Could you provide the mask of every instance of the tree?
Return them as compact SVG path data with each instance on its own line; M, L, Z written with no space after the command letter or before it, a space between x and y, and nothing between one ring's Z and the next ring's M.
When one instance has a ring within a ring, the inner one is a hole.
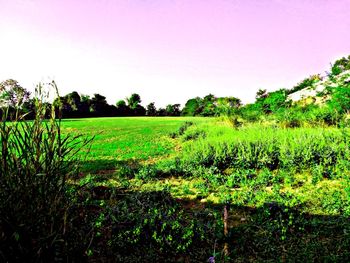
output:
M166 109L163 108L159 108L157 112L157 116L166 116Z
M139 104L140 102L141 104L141 99L139 94L133 93L128 99L127 97L128 106L132 109L136 109L136 108Z
M336 60L334 64L332 65L331 66L331 73L333 76L338 75L344 71L346 70L350 70L350 55L346 58L347 57L343 57L340 59Z
M124 100L120 100L116 103L116 107L118 108L127 106L125 101Z
M146 115L149 116L156 116L157 114L157 110L155 106L155 103L153 102L149 104L146 107Z
M16 80L10 79L9 79L0 83L0 107L4 107L8 106L10 107L17 108L21 107L24 103L28 101L30 96L30 92L21 86L19 84Z
M128 105L127 107L125 100L124 102L124 100L119 100L116 104L117 111L117 115L120 116L130 116L131 114L131 110Z
M180 104L168 104L165 109L165 114L168 116L179 116L180 114Z
M65 118L73 117L72 116L72 110L73 112L71 105L68 103L67 98L66 96L61 96L59 97L58 97L54 100L53 105L55 107L56 113L57 115L60 111L61 115L60 117Z
M146 109L142 106L140 105L141 101L140 95L135 93L133 93L130 97L126 99L128 103L128 107L129 107L131 111L131 115L136 116L144 116L146 113Z
M276 91L268 93L268 95L263 101L263 109L265 113L269 113L273 112L274 113L281 109L281 108L285 108L289 106L289 102L287 100L287 93L285 89L281 89Z
M201 111L201 106L202 100L200 97L196 97L196 98L189 99L186 103L181 113L181 115L186 116L194 116L199 115L199 114Z
M80 115L81 113L82 117L86 117L90 115L90 110L91 100L89 95L80 94Z
M146 110L143 106L138 104L136 107L136 108L133 109L133 115L136 116L145 116L146 114Z
M81 105L81 98L77 91L73 91L65 96L68 104L70 104L71 107L73 111L78 111Z
M94 98L93 96L91 100L90 111L96 116L100 116L98 117L105 116L113 116L117 115L117 108L114 106L108 104L105 97L99 94L94 94Z
M257 101L265 99L268 95L267 90L265 89L259 89L257 93L256 94L256 99Z
M216 100L216 109L217 115L231 115L235 113L241 106L242 104L240 99L233 97L221 97Z
M205 116L214 116L216 111L216 107L215 103L216 99L214 95L210 94L206 96L201 100L201 104L198 110L200 115Z
M173 105L174 116L180 116L181 112L180 107L182 105L178 104L173 104L172 107Z

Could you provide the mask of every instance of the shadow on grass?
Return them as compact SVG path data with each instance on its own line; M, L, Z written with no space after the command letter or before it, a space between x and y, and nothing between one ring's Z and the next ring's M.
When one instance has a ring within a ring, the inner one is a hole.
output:
M202 203L198 200L173 198L168 191L154 191L144 192L105 186L96 186L92 184L82 188L77 187L76 195L68 220L72 224L64 242L70 250L67 255L62 255L63 261L90 262L206 262L215 253L215 262L224 262L223 252L224 244L228 245L229 258L225 262L350 262L350 219L342 216L326 216L302 214L297 207L289 208L273 203L267 203L257 209L244 206L229 207L228 226L228 236L224 236L222 216L225 204ZM25 239L10 238L11 243L0 235L0 261L10 262L13 256L19 262L23 261L31 262L31 258L36 258L33 240L37 240L37 237L26 236L24 231ZM185 250L177 249L185 244Z
M88 160L80 162L81 172L84 174L90 173L99 175L112 174L116 172L120 173L121 170L125 168L130 170L130 172L135 171L140 168L140 162L141 161L133 159L127 160L120 161L122 160L112 160L97 159L93 160Z
M95 250L100 252L94 255L99 258L104 258L108 261L112 258L118 258L124 262L188 262L207 262L214 252L220 252L216 257L216 262L224 262L223 252L224 244L228 244L229 257L226 261L235 262L350 262L350 221L348 217L340 216L326 216L306 214L299 211L298 207L288 208L276 203L266 203L259 209L243 206L235 206L229 208L228 224L229 230L227 237L223 236L223 216L224 204L203 203L198 200L173 198L170 193L163 191L139 192L106 187L97 187L90 189L96 200L103 200L107 203L116 204L112 209L117 217L121 217L116 221L105 221L110 233L103 236L96 245ZM201 232L202 238L194 233L192 243L184 252L176 252L176 243L170 245L165 242L164 246L156 242L153 233L158 232L158 239L170 235L178 239L182 232L176 233L171 229L172 224L180 223L183 229L187 229L191 222L195 222L197 232ZM118 236L119 231L133 235L134 231L141 231L134 242L124 243L119 238L117 249L105 248L98 247L109 242L104 237ZM166 216L167 211L174 209L176 215L170 217ZM149 220L155 218L154 223L144 224L145 219ZM165 231L161 230L164 223L171 227ZM159 214L154 216L154 211Z
M126 189L90 185L88 193L96 203L86 208L100 212L104 210L98 205L102 199L108 204L113 204L108 211L120 211L117 205L121 202L128 208L123 212L133 214L132 220L126 216L123 222L118 223L109 221L104 230L105 234L94 242L95 257L109 261L113 258L117 258L124 262L185 262L206 262L211 255L215 252L223 252L224 244L228 244L229 261L239 262L350 262L350 218L343 216L334 216L316 215L301 213L299 207L288 207L275 203L266 203L260 208L253 208L245 206L235 206L229 208L228 224L229 230L226 238L223 234L223 224L222 217L224 205L207 203L196 200L183 198L179 199L174 198L167 192L142 192ZM187 227L192 219L205 228L203 239L194 239L193 244L184 252L175 252L175 249L162 250L152 237L155 230L161 228L157 223L140 226L142 220L148 218L148 214L154 207L161 215L166 210L171 209L176 206L187 215L186 220L181 221L182 227ZM131 178L144 166L137 160L118 161L114 160L95 160L83 163L83 170L99 175L103 178L108 178L114 173ZM140 238L133 243L127 244L120 241L122 245L114 249L105 245L119 230L131 232L141 231ZM168 172L160 174L161 178L175 176L170 168ZM221 262L223 258L222 253L216 257L216 262ZM116 213L116 217L123 216L123 213ZM83 202L85 196L79 201ZM214 230L207 226L213 226ZM213 217L214 213L219 216Z

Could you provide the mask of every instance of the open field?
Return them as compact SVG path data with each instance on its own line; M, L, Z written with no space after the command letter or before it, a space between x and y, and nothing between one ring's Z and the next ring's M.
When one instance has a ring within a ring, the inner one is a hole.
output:
M89 137L94 137L89 154L86 156L85 152L82 153L82 158L87 160L83 166L83 171L87 173L97 173L103 171L112 171L116 169L120 163L153 162L159 158L163 158L169 155L174 154L177 142L169 137L169 134L178 130L183 123L190 120L197 123L206 121L206 118L176 117L164 117L160 118L140 117L123 117L119 118L98 118L78 119L62 120L63 133L80 133Z
M106 233L110 224L120 225L129 222L130 226L121 230L108 241L115 250L133 251L132 255L116 254L128 262L140 259L142 250L149 246L153 249L160 249L160 254L150 254L150 258L162 258L164 252L168 253L170 262L175 259L185 261L195 258L202 262L215 254L217 261L223 260L226 254L235 262L256 261L292 261L296 260L344 262L349 259L350 226L348 218L350 212L349 191L350 146L348 130L335 128L307 128L283 129L273 125L254 124L235 129L223 118L102 118L69 120L63 121L64 133L78 131L90 136L97 134L85 161L82 165L81 185L88 185L92 192L103 189L95 199L105 201L104 206L118 212L117 218L102 220ZM222 214L224 208L229 210L228 218L224 220ZM228 234L223 235L224 221L228 224ZM104 218L109 213L103 212ZM93 255L100 255L96 250Z

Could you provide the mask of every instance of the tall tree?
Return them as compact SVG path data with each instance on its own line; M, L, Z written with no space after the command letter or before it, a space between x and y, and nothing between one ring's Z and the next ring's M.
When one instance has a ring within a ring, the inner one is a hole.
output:
M132 112L132 115L137 116L144 116L146 113L146 109L142 106L140 105L141 101L141 98L139 94L134 93L128 98L127 99L128 105L130 108Z
M81 105L81 98L77 91L73 91L65 96L68 104L70 104L71 107L73 111L78 111Z
M117 115L120 116L130 116L131 114L131 110L124 100L119 100L116 104L117 111Z
M106 97L99 94L94 94L94 97L91 98L90 112L91 112L96 116L107 116L111 115L111 113L110 104L109 106L106 100Z
M155 104L156 103L153 102L149 103L146 107L146 115L149 116L156 116L157 114L157 110L155 106Z
M194 116L199 115L199 114L201 111L201 106L202 100L200 97L196 97L196 98L189 99L186 103L181 113L181 115L186 116Z
M128 99L127 97L128 106L132 109L136 109L137 106L141 103L141 99L139 94L133 93Z

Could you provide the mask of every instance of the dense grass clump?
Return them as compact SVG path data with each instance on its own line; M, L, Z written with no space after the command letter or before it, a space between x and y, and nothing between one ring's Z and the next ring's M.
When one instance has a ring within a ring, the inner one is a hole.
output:
M35 99L35 119L31 121L23 121L24 116L17 114L8 116L9 108L2 108L2 120L0 124L0 250L0 261L9 262L20 261L32 262L70 260L84 256L83 238L73 224L73 203L70 199L68 178L77 173L77 166L76 153L89 141L79 136L62 135L60 120L56 119L55 112L47 107L46 100L42 85L38 85L37 92ZM44 118L49 113L49 119ZM50 84L55 88L55 83Z
M208 136L204 139L200 139L185 146L183 158L189 162L197 165L214 166L222 170L229 168L246 169L258 169L267 168L271 170L284 169L302 170L312 166L322 165L323 166L341 166L346 169L344 160L348 160L350 156L350 147L348 143L347 131L342 131L334 129L281 129L261 127L233 130L226 127L214 128L209 129Z

